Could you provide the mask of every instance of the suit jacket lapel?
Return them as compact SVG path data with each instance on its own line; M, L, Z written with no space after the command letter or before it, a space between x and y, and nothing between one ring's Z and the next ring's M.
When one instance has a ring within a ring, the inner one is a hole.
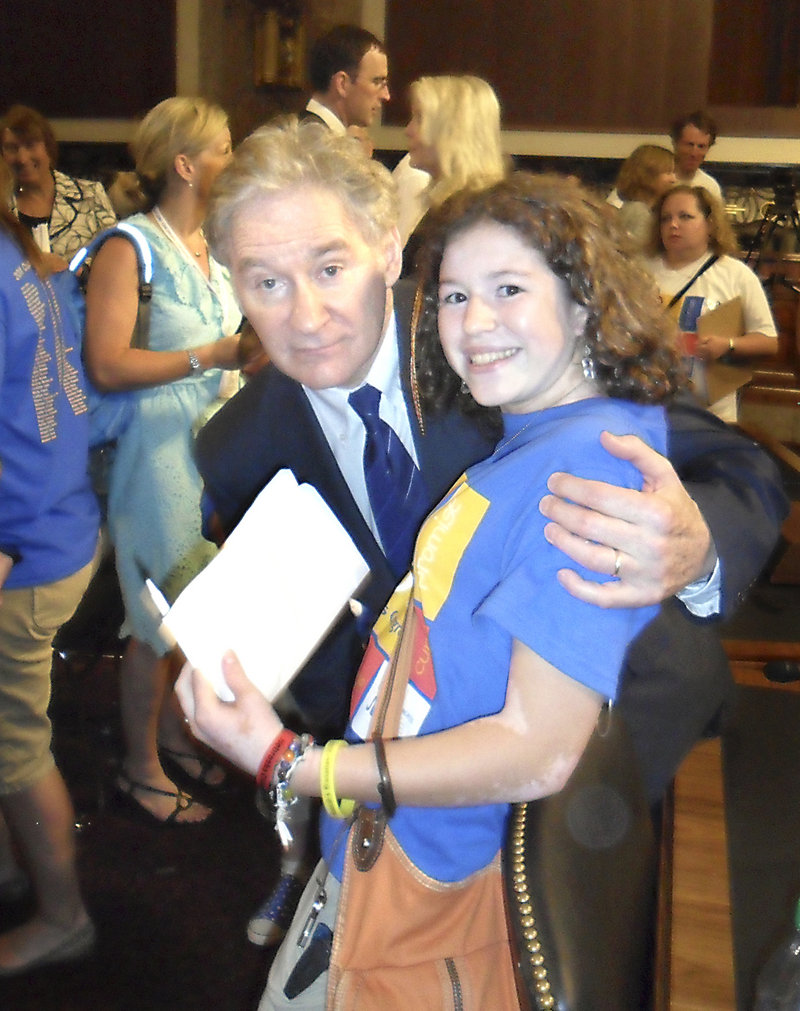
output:
M275 376L280 398L285 400L280 414L285 418L291 418L296 438L303 443L307 470L293 467L296 479L312 484L320 493L350 535L356 547L367 562L372 574L368 592L370 597L375 594L381 606L393 587L393 579L382 551L360 511L340 470L312 407L300 385L276 371ZM387 580L391 585L386 591Z

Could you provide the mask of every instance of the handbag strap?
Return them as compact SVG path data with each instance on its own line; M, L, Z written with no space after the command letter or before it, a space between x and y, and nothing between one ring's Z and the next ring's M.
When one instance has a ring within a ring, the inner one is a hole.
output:
M690 288L699 278L703 274L719 259L718 255L714 254L705 261L698 270L680 290L677 294L675 294L667 305L667 309L671 309L686 293Z
M386 677L382 685L367 739L371 741L377 738L391 739L396 737L399 730L402 709L411 669L413 644L416 619L413 591L410 591L405 617L397 646L392 655ZM387 815L383 806L376 809L361 804L357 809L349 848L356 870L366 872L373 868L382 850L387 824Z
M153 293L152 279L153 275L153 256L146 236L139 228L126 221L121 221L103 231L77 252L69 263L68 270L79 279L81 290L85 296L91 262L104 243L111 237L122 237L130 242L136 252L137 278L137 314L132 335L130 347L147 350L149 346L150 316L150 304Z
M385 680L382 686L369 734L370 741L380 736L389 739L396 737L399 730L403 704L411 670L414 633L416 621L413 586L409 593L409 597L399 643L393 653Z

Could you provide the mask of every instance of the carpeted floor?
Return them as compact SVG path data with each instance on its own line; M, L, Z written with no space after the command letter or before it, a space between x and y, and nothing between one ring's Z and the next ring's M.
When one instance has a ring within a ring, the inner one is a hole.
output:
M53 712L56 754L77 807L80 870L86 899L99 933L95 954L83 961L0 982L0 1007L5 1011L70 1011L92 1007L102 1011L179 1011L202 1008L241 1011L256 1008L272 953L250 945L245 936L247 920L274 882L277 872L277 844L272 830L254 810L252 784L236 777L228 791L215 802L216 813L203 826L164 828L141 823L113 805L114 766L120 755L115 675L107 661L77 672L58 661L54 673ZM0 930L24 919L29 907L24 903L0 907Z

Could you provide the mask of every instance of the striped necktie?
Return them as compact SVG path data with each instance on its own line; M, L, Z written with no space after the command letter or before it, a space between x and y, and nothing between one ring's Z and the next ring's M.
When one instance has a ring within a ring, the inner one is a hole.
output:
M363 459L364 473L370 504L385 554L396 578L401 578L409 569L417 532L431 505L422 475L397 434L379 415L380 391L366 384L349 395L348 402L364 423L366 435Z

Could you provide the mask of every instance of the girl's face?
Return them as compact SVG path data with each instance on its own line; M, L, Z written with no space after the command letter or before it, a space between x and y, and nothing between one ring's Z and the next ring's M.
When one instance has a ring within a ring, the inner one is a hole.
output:
M705 216L694 193L678 192L667 197L662 204L660 220L661 237L667 262L688 263L701 256L708 250L711 234L710 222Z
M440 271L438 327L443 350L451 367L467 384L474 399L483 406L496 406L508 413L527 413L597 395L596 389L584 378L581 363L586 310L573 300L564 281L554 275L540 253L529 246L513 227L485 220L456 235L446 247Z
M412 103L412 116L405 130L405 134L408 140L408 148L410 164L414 168L422 170L435 177L439 171L437 154L434 146L425 142L422 133L422 112L417 103Z

